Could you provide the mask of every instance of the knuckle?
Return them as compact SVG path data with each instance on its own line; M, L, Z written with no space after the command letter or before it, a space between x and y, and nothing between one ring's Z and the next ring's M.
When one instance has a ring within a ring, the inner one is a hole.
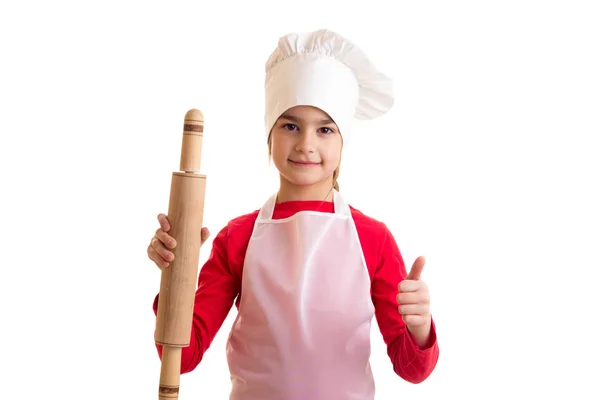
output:
M169 247L171 248L175 248L177 244L175 239L172 237L168 235L166 235L166 239L165 242L168 243Z

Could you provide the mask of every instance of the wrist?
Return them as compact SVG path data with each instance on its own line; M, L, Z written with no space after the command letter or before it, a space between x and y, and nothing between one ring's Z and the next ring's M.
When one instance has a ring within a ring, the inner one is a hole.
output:
M428 344L431 334L431 316L426 323L422 325L416 326L407 325L407 329L415 342L420 348L426 348Z

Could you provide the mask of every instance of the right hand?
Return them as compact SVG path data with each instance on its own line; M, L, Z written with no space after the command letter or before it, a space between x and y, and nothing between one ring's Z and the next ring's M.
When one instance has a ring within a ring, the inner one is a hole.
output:
M174 254L170 251L175 248L177 244L174 238L167 233L170 229L170 225L167 216L162 213L157 216L160 225L150 243L147 250L148 256L160 269L167 268L174 259ZM201 231L201 246L204 244L210 235L210 233L207 228L203 227Z

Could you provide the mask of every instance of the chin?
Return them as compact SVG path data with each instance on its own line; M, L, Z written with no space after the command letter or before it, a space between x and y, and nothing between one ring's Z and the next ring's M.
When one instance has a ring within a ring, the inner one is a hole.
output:
M327 178L327 176L322 176L322 174L304 174L289 173L281 175L289 182L294 185L301 186L310 186L320 184L324 182Z
M333 169L330 173L327 168L323 168L323 166L309 167L305 168L292 166L287 161L283 162L276 162L280 160L276 160L275 164L279 171L281 177L293 185L300 186L310 186L320 184L327 180L333 173Z
M317 184L322 181L322 179L316 178L310 179L312 178L306 177L283 177L291 183L298 186L309 186Z

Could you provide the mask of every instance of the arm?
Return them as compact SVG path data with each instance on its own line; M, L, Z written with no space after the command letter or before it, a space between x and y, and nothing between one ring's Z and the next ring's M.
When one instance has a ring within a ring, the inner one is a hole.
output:
M380 256L372 281L372 296L375 308L375 315L396 374L407 381L415 384L424 381L432 372L436 366L439 354L435 325L432 319L428 338L416 338L408 331L400 313L396 299L398 292L398 284L407 277L405 265L399 249L391 233L385 227L385 235L379 252ZM420 342L419 346L416 339Z
M213 241L211 253L208 259L201 269L199 274L194 306L192 329L189 346L182 349L181 374L190 372L196 368L226 318L239 291L239 285L238 280L230 270L227 255L228 231L226 226L218 234ZM157 315L158 300L157 294L153 306L154 314ZM159 357L162 361L162 346L156 344Z

